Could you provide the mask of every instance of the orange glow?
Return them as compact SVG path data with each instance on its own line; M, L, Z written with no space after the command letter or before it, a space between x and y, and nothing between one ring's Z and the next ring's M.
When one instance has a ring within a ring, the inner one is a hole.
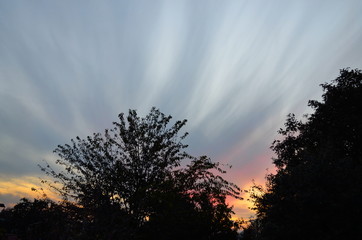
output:
M41 198L44 192L47 197L55 201L60 200L59 196L45 188L41 191L42 186L39 178L30 176L25 176L17 178L0 178L0 195L11 195L20 199L25 197L30 199L35 198ZM11 207L16 203L11 203L6 206ZM39 191L34 191L31 189L36 189Z
M271 152L267 152L256 157L240 168L236 172L233 168L228 172L226 177L238 185L243 191L241 195L244 199L240 200L232 198L231 197L227 199L228 204L234 206L235 217L234 215L232 219L242 218L246 220L255 216L255 212L249 208L253 208L253 203L249 199L250 197L248 192L244 192L244 190L249 190L254 184L253 179L257 185L265 186L265 175L271 173L275 172L274 168L271 163ZM266 166L269 161L271 168L267 170L265 169L260 169L260 166ZM228 156L225 156L225 160L219 162L225 162L232 157Z
M232 219L242 218L246 220L250 218L255 216L255 212L250 209L253 207L253 203L249 200L249 193L247 193L243 192L242 194L243 200L236 199L229 197L227 201L229 205L233 206L233 210L235 214ZM243 189L247 190L251 188L253 185L252 181L248 182L250 183L244 184L243 185Z

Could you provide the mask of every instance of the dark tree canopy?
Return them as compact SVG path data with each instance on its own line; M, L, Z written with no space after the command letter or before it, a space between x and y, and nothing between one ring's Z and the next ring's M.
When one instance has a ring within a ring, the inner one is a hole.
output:
M263 194L254 196L257 219L245 232L245 239L354 239L362 234L362 207L361 202L362 194L362 74L360 70L342 69L339 77L330 83L322 84L324 92L321 102L315 101L309 101L309 105L314 109L314 113L307 116L304 122L297 120L293 114L289 115L285 124L285 129L278 130L283 139L274 141L271 148L276 153L276 157L273 161L277 169L276 174L267 175L267 186ZM260 189L257 185L254 190Z
M5 209L0 212L0 239L8 239L8 238L10 233L22 239L32 240L45 239L69 239L70 236L75 235L79 230L76 225L72 224L74 222L72 218L76 218L76 214L72 214L72 208L65 205L60 205L48 199L35 199L31 201L23 197L14 207ZM10 240L15 238L9 238Z
M63 167L63 171L56 171L49 165L40 168L56 180L50 185L68 202L74 202L74 206L79 207L78 215L82 217L78 222L85 231L77 237L86 239L93 235L98 239L236 239L239 222L231 220L232 208L225 203L227 195L239 198L240 189L234 184L223 179L220 174L226 173L206 156L194 157L185 152L187 146L182 142L188 133L179 135L181 128L186 124L186 120L178 121L169 127L171 116L166 116L157 109L153 107L149 114L143 118L139 117L135 110L130 110L128 116L119 114L119 122L114 122L114 128L105 130L104 134L97 133L84 139L78 138L72 139L70 144L60 145L54 151L60 158L55 162Z

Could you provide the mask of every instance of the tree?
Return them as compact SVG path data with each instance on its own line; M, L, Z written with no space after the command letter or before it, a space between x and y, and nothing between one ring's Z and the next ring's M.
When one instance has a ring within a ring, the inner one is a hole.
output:
M188 133L179 136L179 131L186 124L186 120L178 121L168 128L171 117L163 114L157 108L152 108L149 114L141 119L134 110L130 110L126 118L122 112L119 116L119 122L114 122L114 128L105 130L104 134L96 133L84 139L78 137L71 140L71 144L59 145L54 152L60 157L55 163L63 167L63 171L56 171L49 164L41 169L56 180L50 185L67 201L74 201L80 208L84 217L81 221L88 234L99 239L117 238L138 239L144 239L148 236L156 236L160 239L168 233L179 233L172 238L180 240L182 235L190 239L209 239L218 239L222 236L235 237L238 223L231 220L232 208L225 203L226 196L232 196L238 198L240 190L236 185L225 180L218 174L226 173L219 167L219 163L213 163L207 156L194 157L185 152L187 145L182 142ZM189 224L189 231L178 231L183 228L182 224ZM181 165L182 161L190 162L186 167ZM189 236L192 232L196 236Z
M341 69L339 77L330 83L322 84L324 92L321 102L315 101L309 101L309 105L314 109L314 113L306 116L305 122L297 120L293 114L288 115L284 129L279 130L283 140L275 140L271 147L276 154L276 158L272 159L277 169L276 173L267 175L267 185L261 195L254 194L255 206L258 220L260 224L258 230L260 237L253 239L354 239L362 234L362 207L361 202L362 166L362 74L360 70ZM255 186L254 190L262 190L259 186Z
M5 238L6 234L14 234L20 238L32 240L39 239L52 239L56 240L65 239L78 231L70 213L70 208L65 208L65 205L58 204L48 199L35 199L32 201L23 197L14 207L3 210L0 214L1 226L3 229L3 236L0 236Z

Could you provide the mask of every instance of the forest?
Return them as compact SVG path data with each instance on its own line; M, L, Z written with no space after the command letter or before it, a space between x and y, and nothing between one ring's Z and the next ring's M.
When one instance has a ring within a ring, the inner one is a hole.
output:
M226 180L226 167L204 155L196 157L187 152L187 145L183 142L189 133L181 131L188 120L172 121L172 117L153 107L145 117L139 116L135 110L129 110L128 114L119 114L118 121L113 123L113 128L107 129L102 133L95 133L85 138L76 137L64 145L58 145L54 152L57 157L57 162L44 162L38 165L44 174L42 183L59 195L59 201L51 200L46 196L32 200L23 197L14 207L7 208L0 203L0 239L26 239L30 240L51 239L57 240L74 239L174 239L223 240L242 239L246 240L321 239L357 239L362 233L362 71L347 68L340 70L340 75L329 83L320 84L323 90L321 101L311 100L307 104L314 111L298 120L292 113L287 116L284 128L278 130L279 137L270 145L276 157L271 159L276 169L275 173L266 174L266 183L256 183L249 191L255 214L254 219L233 219L233 206L227 204L227 197L242 199L242 187Z

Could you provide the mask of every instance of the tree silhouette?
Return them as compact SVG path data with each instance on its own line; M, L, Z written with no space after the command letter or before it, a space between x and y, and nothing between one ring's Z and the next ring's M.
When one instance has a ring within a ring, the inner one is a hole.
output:
M6 234L13 234L22 239L34 240L41 239L53 239L55 240L66 239L70 236L78 231L76 228L75 221L73 221L74 216L71 216L70 208L65 208L65 205L60 205L48 199L34 199L34 201L24 198L22 198L14 207L3 210L0 214L0 227L3 228L3 236L0 236L5 238Z
M130 110L126 118L123 113L119 115L119 122L114 122L114 128L105 130L104 134L97 133L84 139L78 137L71 140L71 144L59 145L54 151L60 158L55 162L63 167L63 171L56 171L49 164L41 169L56 180L50 185L67 201L74 201L79 208L79 212L83 217L80 222L84 230L82 237L86 238L109 239L144 239L152 237L163 239L235 239L239 223L231 220L232 208L226 204L225 200L227 196L239 197L240 189L234 184L223 179L219 174L226 173L220 168L218 163L213 163L207 156L194 157L185 152L187 145L182 142L188 133L178 135L181 128L186 124L186 120L178 121L168 128L171 117L163 114L157 108L152 108L149 114L141 119L134 110ZM181 164L183 161L190 164L185 166Z
M306 116L306 122L298 121L293 114L289 114L284 128L279 130L283 140L275 140L271 147L276 154L276 158L272 159L277 169L276 174L267 175L267 186L262 195L254 194L255 206L257 213L257 224L252 225L254 234L249 233L253 230L248 230L248 236L259 236L244 239L354 239L362 234L362 208L361 201L362 193L361 188L362 182L362 74L360 70L341 69L339 77L330 83L322 84L323 89L322 102L314 101L309 101L309 105L315 110L313 114ZM259 186L255 186L253 190L261 190Z

